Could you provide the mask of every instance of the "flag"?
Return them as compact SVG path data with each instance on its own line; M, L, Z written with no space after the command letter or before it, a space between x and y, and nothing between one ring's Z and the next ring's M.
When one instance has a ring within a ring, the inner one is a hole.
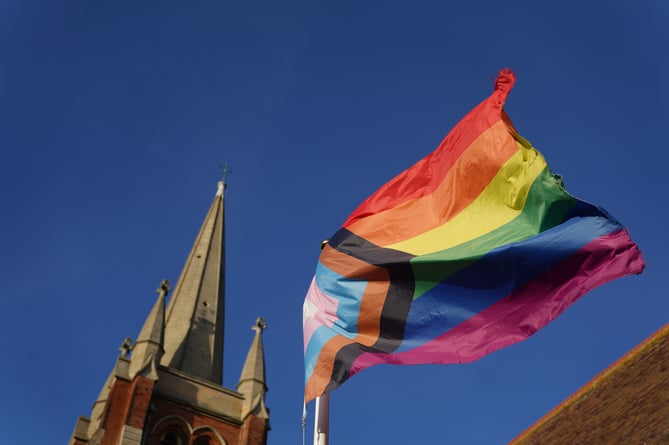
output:
M645 262L624 226L601 208L572 197L565 189L561 177L551 172L541 154L517 133L502 107L515 81L515 74L508 69L500 71L492 95L467 114L433 152L383 186L358 207L324 246L303 306L306 402L335 388L362 369L378 364L466 363L531 336L588 291L618 277L642 272Z

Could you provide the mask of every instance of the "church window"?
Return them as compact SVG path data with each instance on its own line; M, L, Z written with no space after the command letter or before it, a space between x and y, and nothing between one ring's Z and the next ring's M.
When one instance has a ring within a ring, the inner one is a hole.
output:
M182 445L183 443L180 436L175 432L175 431L171 430L163 434L161 440L161 445Z

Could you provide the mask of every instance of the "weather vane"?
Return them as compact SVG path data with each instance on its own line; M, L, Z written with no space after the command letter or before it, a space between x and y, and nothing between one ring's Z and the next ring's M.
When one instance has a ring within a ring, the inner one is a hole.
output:
M225 183L228 175L233 173L229 166L227 162L218 165L218 167L221 171L221 181Z

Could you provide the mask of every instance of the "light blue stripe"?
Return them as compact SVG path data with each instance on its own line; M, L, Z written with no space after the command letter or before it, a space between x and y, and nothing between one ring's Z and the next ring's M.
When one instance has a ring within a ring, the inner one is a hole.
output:
M311 376L321 350L328 341L337 335L335 331L325 326L321 326L315 330L307 346L305 353L305 382L307 382Z
M327 342L337 335L341 335L351 340L357 335L357 322L362 298L368 282L359 280L350 280L328 268L319 262L315 274L316 284L321 292L338 301L336 315L337 319L331 328L323 325L317 328L310 339L305 352L305 370L306 382L310 378L321 350Z
M367 281L349 279L339 274L328 268L319 262L317 267L315 276L317 286L322 292L338 301L337 314L338 321L335 322L336 327L341 331L342 335L352 338L357 334L357 324L362 298L367 285Z

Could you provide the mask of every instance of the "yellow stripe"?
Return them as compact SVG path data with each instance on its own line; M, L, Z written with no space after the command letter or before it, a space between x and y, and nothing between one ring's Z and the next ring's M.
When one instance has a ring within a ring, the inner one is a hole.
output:
M537 177L546 167L546 163L543 157L534 149L530 146L525 146L519 141L515 141L519 150L503 165L490 183L483 191L467 208L444 224L422 234L398 243L382 246L416 255L421 255L448 249L486 234L511 221L521 213L529 192L530 188Z

